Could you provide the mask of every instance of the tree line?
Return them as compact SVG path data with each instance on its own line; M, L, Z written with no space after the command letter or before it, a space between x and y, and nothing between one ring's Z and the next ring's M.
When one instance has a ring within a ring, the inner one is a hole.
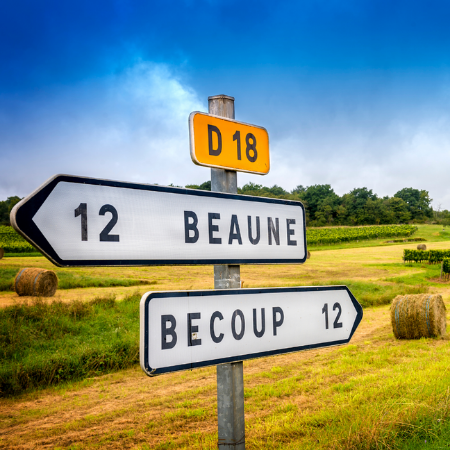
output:
M306 212L306 220L307 226L315 227L335 225L369 225L435 222L450 226L450 212L446 210L433 210L430 197L428 191L411 188L405 188L399 191L392 196L379 197L366 187L356 188L342 196L337 195L329 184L305 186L300 185L291 191L287 191L276 185L269 187L253 183L248 183L238 189L238 193L246 195L267 197L300 201L304 204ZM0 225L9 225L10 221L9 216L12 209L21 199L17 196L13 196L4 201L0 201ZM211 190L211 182L207 181L199 185L188 185L185 187L193 189Z
M439 211L434 211L431 205L432 200L429 195L428 191L411 188L404 188L391 196L380 197L367 187L357 188L342 196L337 195L329 185L298 186L290 192L277 185L269 187L253 183L249 183L238 189L238 193L246 195L259 196L301 201L305 205L307 226L315 227L335 225L369 225L435 222L450 226L450 214L449 210ZM187 188L211 190L211 183L208 181L200 185L186 185Z

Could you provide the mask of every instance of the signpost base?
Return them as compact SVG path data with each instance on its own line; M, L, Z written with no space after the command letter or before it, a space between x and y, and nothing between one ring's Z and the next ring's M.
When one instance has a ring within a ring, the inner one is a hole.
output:
M240 265L214 265L214 285L215 289L235 289L241 287L240 282Z
M218 448L229 450L245 450L245 434L244 401L243 368L243 361L238 362L223 364L217 366L217 385L218 419Z

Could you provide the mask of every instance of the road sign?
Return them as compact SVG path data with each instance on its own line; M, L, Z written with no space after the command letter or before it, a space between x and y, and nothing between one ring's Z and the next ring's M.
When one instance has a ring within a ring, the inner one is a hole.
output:
M149 292L142 297L140 305L140 360L142 369L148 374L161 373L304 350L348 343L360 322L363 314L362 308L346 286L323 286L262 289L245 289L205 291Z
M192 112L189 118L190 142L191 157L194 163L204 166L261 174L267 174L270 170L269 147L269 140L268 133L265 128L240 122L230 119L200 112Z
M306 258L306 240L304 207L300 202L150 185L128 183L64 175L55 175L29 196L16 205L11 214L11 219L13 227L58 266L122 266L180 264L239 264L272 263L304 263Z

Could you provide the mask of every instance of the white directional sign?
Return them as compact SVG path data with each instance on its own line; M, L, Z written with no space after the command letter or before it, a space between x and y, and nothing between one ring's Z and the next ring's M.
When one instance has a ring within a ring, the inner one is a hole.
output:
M142 369L148 374L169 372L302 350L348 343L363 317L362 308L346 286L324 286L320 287L296 287L286 288L167 292L149 292L142 297L140 308L140 360Z
M62 266L196 264L296 263L303 263L306 258L306 240L304 207L300 202L140 184L135 184L57 174L12 209L11 220L14 228L56 264Z

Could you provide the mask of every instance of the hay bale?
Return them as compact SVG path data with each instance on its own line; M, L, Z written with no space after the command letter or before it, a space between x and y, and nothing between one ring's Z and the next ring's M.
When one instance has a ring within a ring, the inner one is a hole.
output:
M426 244L420 244L418 245L417 246L417 250L423 250L425 251L427 249Z
M310 251L308 249L307 254L307 259L310 259L311 255Z
M2 259L4 255L4 251L3 248L0 248L0 259Z
M422 337L439 337L445 335L446 329L446 309L440 294L417 294L415 295L400 295L394 298L391 305L391 321L394 334L397 339L418 339Z
M26 268L21 270L20 270L15 279L14 285L16 293L20 296L31 296L50 297L54 295L58 286L58 279L54 271L36 268Z

